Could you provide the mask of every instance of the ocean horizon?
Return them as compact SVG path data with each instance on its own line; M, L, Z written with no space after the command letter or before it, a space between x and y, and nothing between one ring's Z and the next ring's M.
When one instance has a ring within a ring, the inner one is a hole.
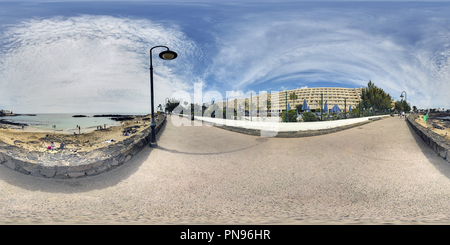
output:
M110 119L110 117L92 117L95 115L147 115L150 113L142 114L120 113L42 113L38 114L38 113L33 114L22 114L18 116L10 116L0 117L1 119L16 123L21 123L29 125L28 127L31 127L39 129L52 130L76 130L78 125L83 129L90 128L107 125L111 126L115 125L119 125L119 122ZM87 117L72 117L75 115L84 115ZM29 116L31 115L37 115L35 116Z

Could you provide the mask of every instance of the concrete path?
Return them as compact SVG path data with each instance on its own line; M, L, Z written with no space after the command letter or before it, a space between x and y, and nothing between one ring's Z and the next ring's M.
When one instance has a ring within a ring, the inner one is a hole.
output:
M377 121L355 128L321 136L301 138L264 138L236 133L205 125L198 127L174 127L169 119L158 135L158 147L143 150L129 162L114 170L100 175L71 180L45 179L24 175L0 165L0 224L44 223L51 224L79 223L84 224L124 223L137 224L226 224L241 223L264 224L308 224L321 223L342 224L405 223L409 224L450 222L450 166L446 161L436 155L409 127L405 121L396 117Z

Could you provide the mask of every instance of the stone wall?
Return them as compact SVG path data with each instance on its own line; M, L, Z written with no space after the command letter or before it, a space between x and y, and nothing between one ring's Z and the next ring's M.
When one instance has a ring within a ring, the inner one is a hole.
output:
M410 114L407 118L408 123L410 124L413 129L424 142L440 156L450 162L450 141L442 136L435 133L430 129L424 127L416 122L415 123L415 119L419 117L419 114Z
M58 153L54 154L42 152L31 152L25 149L12 145L10 145L0 142L0 164L16 171L38 177L55 178L63 179L68 178L76 178L86 176L96 175L121 165L127 162L131 159L141 150L149 144L151 135L151 128L150 127L126 139L115 144L112 144L107 147L97 149L93 151L80 153L74 152L63 154ZM155 129L156 133L159 131L166 121L165 115L159 115L156 122L157 125Z

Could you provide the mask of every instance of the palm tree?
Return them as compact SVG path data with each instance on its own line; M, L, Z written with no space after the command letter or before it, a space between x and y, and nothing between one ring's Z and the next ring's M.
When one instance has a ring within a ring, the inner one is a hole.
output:
M292 92L289 96L289 98L293 101L292 106L293 109L294 107L294 100L298 99L298 96L294 93L296 92ZM298 114L298 111L297 112Z
M289 100L290 98L293 102L292 106L294 106L294 100L298 99L298 96L294 93L296 92L292 92L289 96Z

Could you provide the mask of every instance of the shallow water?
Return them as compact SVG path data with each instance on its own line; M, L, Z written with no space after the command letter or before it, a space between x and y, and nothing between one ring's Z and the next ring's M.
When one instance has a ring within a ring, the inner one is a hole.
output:
M63 114L36 114L36 116L26 116L2 117L2 119L14 122L25 123L32 127L40 129L51 130L75 130L79 125L82 129L89 128L107 125L115 125L119 122L110 119L109 117L93 117L93 115L102 115L100 114L82 114L88 117L71 117L78 114L68 113ZM55 125L55 127L52 126Z

